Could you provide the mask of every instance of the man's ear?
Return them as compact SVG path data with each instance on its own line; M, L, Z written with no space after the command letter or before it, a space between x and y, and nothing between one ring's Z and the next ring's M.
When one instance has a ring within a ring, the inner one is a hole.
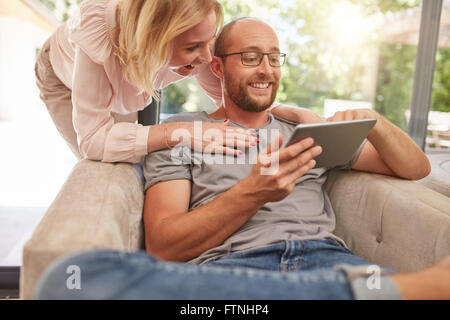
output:
M215 76L222 80L223 80L223 64L222 59L216 56L213 56L212 60L210 63L210 67Z

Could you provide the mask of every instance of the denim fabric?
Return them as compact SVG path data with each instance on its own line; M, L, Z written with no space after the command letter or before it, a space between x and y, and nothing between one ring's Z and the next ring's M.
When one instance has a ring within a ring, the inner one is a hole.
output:
M341 264L354 265L371 265L372 263L356 256L349 250L341 245L335 239L328 239L324 240L300 241L283 241L269 246L247 251L232 253L225 257L206 264L225 267L243 267L284 272L302 271L313 270L324 268L332 268L337 265Z
M345 270L331 268L337 263L351 265L366 265L370 263L352 255L349 251L332 240L322 241L284 241L268 247L231 254L226 257L203 265L163 262L143 252L131 253L112 251L96 251L73 254L54 263L45 273L39 283L35 297L39 299L158 299L203 300L228 299L239 300L244 299L263 300L286 299L354 299L355 295ZM79 290L70 285L74 275L70 271L70 265L79 268Z
M143 170L143 164L144 160L143 160L139 163L133 164L134 167L142 181L145 182L145 180Z

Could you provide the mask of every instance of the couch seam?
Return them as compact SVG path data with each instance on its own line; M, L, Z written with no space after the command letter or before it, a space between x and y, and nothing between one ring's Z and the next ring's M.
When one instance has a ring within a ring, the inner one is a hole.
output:
M386 204L389 199L390 199L391 195L392 185L391 188L387 194L384 198L384 201L382 205L380 219L379 230L378 230L376 235L375 236L376 247L374 253L376 255L381 244L384 240L383 229L383 223L385 211ZM378 238L380 238L380 240L378 243Z

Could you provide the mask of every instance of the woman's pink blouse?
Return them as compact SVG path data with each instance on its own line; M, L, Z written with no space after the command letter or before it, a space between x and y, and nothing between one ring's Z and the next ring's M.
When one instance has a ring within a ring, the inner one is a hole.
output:
M147 153L147 144L149 127L134 123L115 123L112 112L119 114L130 114L141 110L151 103L152 97L127 82L122 75L122 69L118 59L113 53L112 39L117 39L117 31L116 10L117 0L84 0L77 13L63 25L58 28L51 38L50 60L56 75L72 92L73 116L73 125L77 134L80 153L85 158L107 162L125 162L138 163ZM200 85L206 92L219 106L222 98L220 82L212 73L208 65L204 64L196 69L192 74ZM161 89L174 82L184 78L165 67L159 73L157 88Z

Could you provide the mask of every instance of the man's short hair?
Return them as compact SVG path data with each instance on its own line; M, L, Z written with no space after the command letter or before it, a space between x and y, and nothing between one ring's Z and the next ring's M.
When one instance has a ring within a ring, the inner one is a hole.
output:
M227 42L229 34L235 24L240 21L245 20L253 20L260 21L259 19L250 17L243 17L232 21L224 26L221 31L216 40L215 45L215 50L214 55L218 57L220 57L226 54L227 54L226 50L228 46Z

